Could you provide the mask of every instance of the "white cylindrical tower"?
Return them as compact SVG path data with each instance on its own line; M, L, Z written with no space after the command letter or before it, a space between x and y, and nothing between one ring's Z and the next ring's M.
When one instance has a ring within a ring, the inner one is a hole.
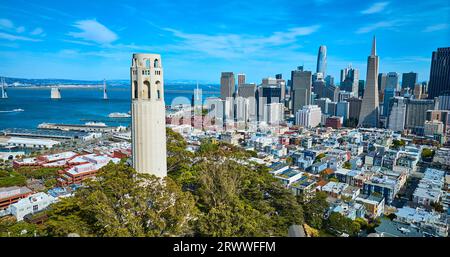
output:
M132 146L133 166L139 173L149 173L164 178L167 174L166 147L165 114L164 89L163 72L161 58L159 54L133 54L130 72L131 77L132 117Z

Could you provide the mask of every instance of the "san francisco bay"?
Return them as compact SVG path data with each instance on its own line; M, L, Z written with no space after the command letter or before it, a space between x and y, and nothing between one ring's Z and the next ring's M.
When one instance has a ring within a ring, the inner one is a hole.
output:
M130 89L127 87L112 87L108 88L108 100L102 99L103 95L102 88L98 87L90 88L85 87L65 88L61 88L61 99L50 99L50 87L44 87L42 88L8 88L8 99L0 99L0 129L13 128L21 128L34 129L41 123L59 123L82 124L86 122L93 121L103 122L108 125L115 126L122 125L127 126L130 122L130 118L109 118L108 114L115 112L128 113L130 110L131 99L130 98ZM187 91L165 91L165 105L171 105L173 101L183 103L190 101L192 94ZM203 98L215 96L211 94L205 94ZM183 102L180 97L185 98Z

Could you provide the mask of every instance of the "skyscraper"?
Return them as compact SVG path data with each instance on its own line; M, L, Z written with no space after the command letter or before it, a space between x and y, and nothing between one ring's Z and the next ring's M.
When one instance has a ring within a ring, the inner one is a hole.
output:
M384 117L388 117L390 112L390 101L396 94L396 93L395 89L386 87L385 92L384 90L383 103L383 108L382 113Z
M222 72L221 77L221 84L220 88L221 94L221 99L224 100L225 100L230 97L234 97L233 96L235 89L235 82L234 73L232 72Z
M382 113L384 117L388 117L390 113L390 101L396 94L396 92L400 91L399 88L399 74L395 72L390 72L386 74L386 83L383 95L383 108Z
M267 124L276 125L283 121L284 117L284 105L281 103L271 103L266 105L264 109L264 120Z
M252 83L254 84L243 84L239 85L238 90L238 96L240 96L246 98L255 98L256 96L256 84Z
M438 107L438 102L437 98L435 99L408 99L407 103L406 112L406 122L405 127L410 130L414 133L419 135L423 135L424 125L426 118L426 114L428 110L436 110L436 107Z
M239 86L246 83L246 75L242 73L237 75L238 81L238 86Z
M403 131L405 127L407 99L406 99L402 97L395 97L390 99L390 113L388 117L388 124L387 128L394 131Z
M164 91L163 70L160 54L133 54L131 69L131 78L132 88L131 92L132 102L131 110L132 114L132 123L131 127L132 139L132 152L133 168L140 173L149 173L163 178L167 175L166 152L165 106L164 97Z
M238 96L236 99L236 117L238 121L243 120L241 116L246 112L246 117L245 121L257 121L257 88L256 84L241 84L238 89ZM241 99L246 99L244 100Z
M414 90L415 85L417 84L418 74L414 72L411 72L407 73L403 73L402 76L402 84L401 84L402 89L408 88L412 90L410 91Z
M343 122L345 122L349 117L349 102L345 101L341 101L343 102L337 102L336 107L336 116L339 116L343 118Z
M393 89L397 91L399 91L399 74L396 72L390 72L386 74L386 82L385 89Z
M379 97L379 101L383 101L384 97L384 92L386 85L386 79L387 77L385 73L379 73L378 76L378 83Z
M342 81L343 83L348 73L348 70L352 68L351 67L349 64L349 67L342 69L341 68L340 75L340 84L342 84Z
M331 85L327 86L324 80L320 79L313 82L313 90L314 94L316 94L318 98L328 98L332 100L333 101L338 101L339 97L339 89L337 86Z
M361 108L362 100L359 98L353 97L348 99L345 101L349 102L349 119L358 120L359 118ZM356 124L355 125L356 127Z
M320 107L321 108L321 112L325 114L329 113L328 112L328 103L329 103L332 101L328 98L319 98L321 99L316 99L314 100L314 104Z
M446 47L444 48L438 48L437 51L433 51L432 56L431 64L430 77L428 87L428 98L432 99L441 95L450 95L450 47Z
M359 96L358 95L359 72L357 69L351 68L351 66L342 70L341 69L341 74L344 75L343 81L341 82L340 89L348 92L352 92L355 97Z
M325 81L327 86L334 85L334 77L330 75L328 75L325 77Z
M321 45L319 48L317 60L317 64L316 73L322 73L325 78L326 73L327 57L327 50L326 46Z
M365 81L363 80L359 80L358 87L358 97L361 97L362 98L364 94L365 88Z
M260 85L261 93L260 97L266 98L264 100L266 101L265 104L269 104L274 102L279 103L281 102L281 86L280 88L279 84L264 84L264 83Z
M292 80L291 78L292 83L293 111L295 113L302 108L302 107L311 103L312 79L312 71L303 71L303 67L299 67L299 69L291 72Z
M362 103L358 126L367 127L377 127L379 120L379 111L378 80L377 82L378 74L378 69L379 59L376 53L376 37L373 38L371 54L368 58L367 65L366 84Z

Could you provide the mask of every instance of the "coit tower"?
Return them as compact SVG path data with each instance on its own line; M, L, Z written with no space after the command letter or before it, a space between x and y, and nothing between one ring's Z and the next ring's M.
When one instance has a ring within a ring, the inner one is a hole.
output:
M155 175L159 177L165 177L167 174L166 151L165 111L163 71L160 54L133 54L130 72L131 78L131 89L132 105L131 109L132 115L132 150L133 168L140 173L147 173Z

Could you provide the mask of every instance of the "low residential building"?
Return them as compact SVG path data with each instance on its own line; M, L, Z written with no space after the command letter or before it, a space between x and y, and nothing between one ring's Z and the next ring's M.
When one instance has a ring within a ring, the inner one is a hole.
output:
M424 176L421 180L413 194L413 202L425 206L429 206L433 203L439 203L444 195L445 196L443 189L445 182L445 171L435 169L427 168L424 174Z
M397 194L400 189L400 183L397 179L389 178L391 177L385 175L383 176L378 175L372 177L368 180L364 182L363 189L363 193L367 195L370 195L375 193L380 195L384 197L386 201L386 203L391 203L394 199L395 195Z
M308 171L314 174L319 174L326 169L327 169L328 165L328 163L324 161L319 161L321 162L314 163L310 166Z
M307 176L302 176L302 177L294 182L289 186L290 188L296 196L301 196L303 197L302 201L307 201L313 198L315 194L316 190L316 181L313 179Z
M416 226L422 229L424 234L432 236L447 237L448 235L448 224L445 216L435 212L429 212L423 209L419 208L404 207L399 209L396 213L396 221L402 222Z
M288 186L302 177L304 173L290 168L288 169L283 171L273 176L276 178L281 180L281 181L284 185Z
M424 235L421 229L415 226L411 226L411 225L396 221L392 221L389 219L381 219L381 224L375 228L376 232L383 237L424 237Z
M381 197L373 195L366 196L368 195L359 195L355 200L355 201L364 205L366 209L366 215L370 218L376 218L380 216L384 213L385 199Z
M339 213L345 217L350 218L348 219L354 220L357 218L364 218L366 210L365 209L364 205L354 202L350 202L338 201L333 203L332 203L329 210L331 212L335 212Z
M321 191L325 192L330 196L334 198L340 198L346 188L350 186L349 185L344 183L331 181L321 187Z
M439 164L444 167L448 167L446 168L450 169L450 148L446 148L442 147L442 148L436 150L433 158L433 162Z
M54 197L42 192L34 194L20 200L16 203L11 205L10 208L11 214L16 217L17 221L22 221L25 216L29 214L34 214L43 210L55 201Z

